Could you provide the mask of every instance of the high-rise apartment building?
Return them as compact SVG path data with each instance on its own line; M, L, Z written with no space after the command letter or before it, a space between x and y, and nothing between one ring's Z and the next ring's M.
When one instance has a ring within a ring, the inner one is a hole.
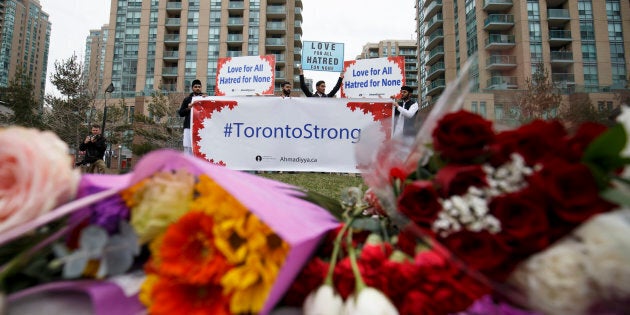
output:
M34 95L43 105L43 97L45 92L46 76L51 26L48 14L44 12L38 0L0 0L0 87L7 87L10 81L15 75L18 67L22 67L23 73L31 77L34 88Z
M201 79L210 95L214 94L218 58L225 57L275 55L276 65L275 73L277 90L281 81L300 82L294 67L301 60L302 38L302 0L282 0L112 0L109 26L100 30L102 37L100 41L107 48L99 61L90 58L89 63L103 62L101 80L98 84L101 97L104 88L111 82L115 89L112 97L129 99L149 95L155 90L183 93L190 93L190 83L197 78ZM97 65L85 65L93 72ZM96 56L101 53L92 51L90 56Z
M630 2L622 0L434 0L419 0L416 5L418 26L419 66L420 95L423 109L433 105L448 83L458 76L461 68L467 61L472 60L472 66L468 74L473 91L467 99L465 107L492 119L503 119L503 106L510 102L510 91L527 89L526 81L536 70L536 66L542 63L553 81L567 95L577 92L586 92L597 106L611 106L616 102L614 90L627 88L630 65L630 43Z
M104 25L100 30L91 30L86 40L84 60L84 67L86 67L85 72L88 77L87 78L88 89L94 93L101 93L106 87L103 86L103 79L105 60L107 37L108 39L108 25Z
M413 40L384 40L377 43L368 43L363 46L361 54L356 59L363 59L378 58L396 56L403 56L405 61L405 79L406 85L411 87L415 90L413 94L418 95L418 70L417 61L418 49L417 42Z

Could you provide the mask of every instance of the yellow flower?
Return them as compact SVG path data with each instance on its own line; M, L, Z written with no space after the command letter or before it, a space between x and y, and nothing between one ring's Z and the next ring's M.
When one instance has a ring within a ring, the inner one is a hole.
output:
M210 177L204 174L200 174L198 183L195 186L198 196L190 207L195 211L202 211L212 215L216 222L220 222L226 219L241 217L245 215L248 211L239 201L226 191Z
M142 283L138 297L141 303L147 307L147 309L151 307L153 301L152 296L152 291L154 286L157 282L159 280L159 276L154 274L147 274L147 275L143 283Z
M221 284L223 288L223 294L230 297L230 311L235 314L240 313L256 313L260 312L277 276L278 269L268 265L263 257L255 255L250 255L247 259L246 263L234 268L225 274L221 280Z
M194 176L185 170L179 170L174 172L162 172L156 174L145 182L140 187L134 186L128 190L135 192L131 198L128 197L129 192L123 192L122 195L126 197L127 204L133 204L131 211L131 223L138 235L141 243L146 243L164 232L167 227L188 212L193 198L193 190L195 182Z

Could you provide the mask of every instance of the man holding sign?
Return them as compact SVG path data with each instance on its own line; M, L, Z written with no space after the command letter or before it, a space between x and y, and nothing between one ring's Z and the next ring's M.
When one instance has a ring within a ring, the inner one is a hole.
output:
M306 85L304 77L303 71L300 67L300 85L301 89L306 96L307 97L334 97L341 87L344 76L344 72L341 72L338 80L335 86L330 93L326 94L325 91L326 87L325 83L322 79L316 83L316 90L313 94Z

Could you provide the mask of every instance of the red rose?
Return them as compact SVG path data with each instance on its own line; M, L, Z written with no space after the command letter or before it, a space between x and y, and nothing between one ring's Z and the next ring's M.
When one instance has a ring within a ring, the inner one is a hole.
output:
M367 285L382 290L387 287L388 278L388 274L382 272L382 266L388 259L392 252L391 244L383 243L384 244L369 245L365 245L361 251L358 261L363 279Z
M579 162L584 152L591 142L607 130L606 126L602 124L590 122L585 123L581 124L575 134L569 139L568 143L568 147L571 160L575 162Z
M405 187L398 199L398 209L410 219L423 229L430 229L433 222L437 217L437 215L442 208L441 204L439 202L439 196L432 183L428 181L415 181Z
M319 287L323 282L328 270L329 264L316 257L309 262L301 271L293 282L283 300L283 305L292 306L302 306L306 296Z
M501 223L501 232L496 235L497 240L508 249L517 253L528 255L541 250L549 245L548 231L549 233L549 223L545 203L531 190L526 189L523 191L504 195L494 198L489 204L490 213L496 217Z
M506 261L508 257L508 251L501 246L495 236L486 231L476 232L472 232L467 230L463 230L452 234L443 239L443 243L453 254L464 262L470 269L481 271L489 271Z
M414 289L418 289L415 280L423 276L420 273L420 268L415 263L410 261L398 262L388 260L383 263L381 272L387 275L388 280L385 287L380 290L387 295L394 304L399 308L404 299L403 298L405 293Z
M408 292L403 292L404 297L401 304L397 306L399 311L401 315L440 315L445 314L435 305L436 303L430 293L424 292L421 290L416 289Z
M522 155L528 165L533 165L552 157L563 156L569 155L566 148L566 131L560 122L556 121L548 121L536 120L515 130L502 132L497 135L494 142L491 147L492 155L490 160L493 165L497 166L509 161L511 153L518 153Z
M432 135L434 148L439 153L441 157L447 160L457 162L467 162L483 156L486 152L487 146L492 143L495 135L492 129L492 123L480 116L466 111L459 111L454 113L448 114L438 121Z
M435 177L435 182L444 197L449 197L455 195L462 195L466 193L469 187L473 186L476 187L483 187L487 186L486 175L481 166L479 165L447 165L438 171Z
M586 220L593 215L599 213L611 210L613 205L602 199L599 195L599 191L594 178L588 167L581 163L569 163L560 159L555 159L544 164L542 170L533 174L530 179L531 186L542 193L546 193L552 202L551 209L558 217L568 222L575 223L580 223Z

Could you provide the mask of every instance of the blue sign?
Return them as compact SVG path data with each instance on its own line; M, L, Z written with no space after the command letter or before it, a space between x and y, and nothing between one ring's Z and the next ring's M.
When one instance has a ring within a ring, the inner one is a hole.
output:
M303 41L304 44L302 52L302 69L305 70L339 72L343 71L344 63L344 44L342 43Z

